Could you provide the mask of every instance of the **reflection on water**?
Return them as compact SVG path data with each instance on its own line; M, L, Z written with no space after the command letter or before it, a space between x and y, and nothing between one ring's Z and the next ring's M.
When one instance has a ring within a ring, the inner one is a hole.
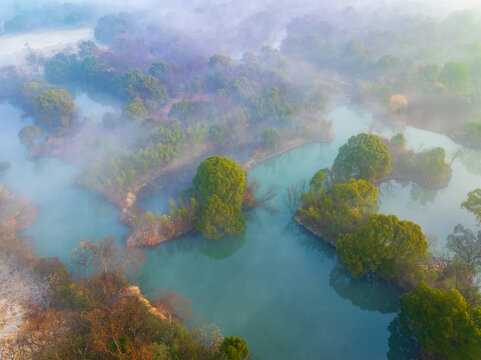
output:
M464 165L465 166L467 171L471 174L481 176L481 152L480 150L468 149L463 149L463 151L459 153L460 160Z
M103 114L107 112L111 112L115 113L116 109L112 106L100 103L96 101L89 97L88 93L80 93L74 97L74 102L78 109L80 110L82 117L86 117L91 119L96 122L101 121Z
M225 241L220 240L218 245L215 241L213 241L206 239L201 243L199 248L200 252L212 259L216 260L225 259L232 255L245 245L246 241L244 233L239 235L228 237Z
M415 358L418 354L420 349L420 345L414 337L407 335L403 329L400 321L397 316L389 325L388 329L390 333L389 342L389 350L387 354L388 360L411 360Z
M249 174L259 181L261 194L272 185L279 185L279 192L270 205L277 211L257 209L248 213L246 230L242 235L215 241L192 235L144 250L146 261L137 280L144 292L152 296L164 287L182 293L190 299L194 313L218 325L225 336L235 334L246 339L253 352L265 359L329 359L358 360L361 353L365 359L385 359L387 352L390 360L411 359L409 342L400 333L393 314L397 309L397 291L388 284L372 277L355 280L339 269L333 249L294 223L282 197L287 187L302 178L309 179L319 169L331 166L339 148L352 135L369 130L371 116L362 109L342 107L334 110L328 117L333 125L335 140L329 144L309 144L259 164ZM128 230L117 223L118 210L98 196L68 185L78 170L53 158L34 162L25 160L26 151L17 138L18 131L32 120L20 118L21 111L3 103L0 107L0 160L8 160L12 165L0 179L20 195L29 197L40 209L39 220L26 232L34 237L35 250L43 255L58 256L66 261L76 242L88 238L114 234L118 240ZM424 231L436 234L442 241L457 223L474 224L474 217L458 207L465 196L481 179L477 170L478 152L465 152L453 161L453 176L448 187L437 191L427 190L411 183L390 182L380 185L380 212L393 214L420 223ZM386 136L403 131L411 148L416 149L443 146L452 159L460 148L446 137L410 128L394 129L377 124L372 130ZM147 209L160 203L141 204Z
M330 117L339 134L332 144L310 144L265 161L254 168L248 175L260 181L260 194L274 184L280 188L271 205L275 211L256 209L246 214L247 226L242 236L210 241L193 235L146 250L147 260L138 281L144 291L151 295L163 287L185 294L190 299L195 314L217 324L224 335L236 334L246 339L253 352L263 359L359 359L359 353L370 359L386 359L389 334L387 329L397 305L397 292L390 286L377 280L370 284L370 279L349 284L345 283L347 277L333 277L338 264L333 249L295 223L282 198L287 187L301 178L310 179L317 170L331 165L339 148L352 133L366 130L370 120L369 114L359 111L360 116L348 108L334 110ZM376 302L370 307L362 303L363 292L376 294ZM334 289L329 282L334 282L338 288ZM352 292L346 288L353 285Z
M350 300L352 304L364 310L377 311L384 314L397 313L399 309L399 297L402 292L392 284L373 275L369 274L361 278L357 279L353 277L345 270L336 265L332 270L329 276L331 285L340 297Z
M417 184L412 184L410 194L412 200L418 202L422 205L426 205L430 203L434 203L438 192L438 190L434 189L427 189Z
M91 212L97 217L102 218L108 218L117 215L118 211L114 204L108 202L103 198L99 196L88 196L88 207Z

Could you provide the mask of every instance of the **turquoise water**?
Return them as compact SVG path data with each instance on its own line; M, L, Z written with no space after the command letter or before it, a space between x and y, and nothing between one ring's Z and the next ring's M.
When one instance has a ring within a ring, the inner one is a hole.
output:
M224 336L234 334L246 339L251 350L261 359L386 359L390 349L388 328L398 309L398 292L387 284L374 278L355 281L338 268L333 249L292 222L291 216L282 200L286 187L302 178L308 180L320 168L331 166L339 148L351 135L368 130L387 135L400 131L405 133L409 145L417 150L422 143L426 148L440 145L446 148L450 159L457 154L453 164L453 178L448 188L437 191L427 190L415 185L392 182L382 185L380 191L380 211L414 220L422 225L425 232L437 234L440 244L459 221L470 227L474 224L474 217L458 207L468 192L481 183L480 152L461 149L446 137L410 128L394 129L373 123L370 114L355 108L341 107L329 113L336 139L330 144L308 144L256 165L249 176L260 180L262 193L271 185L279 186L278 194L269 205L269 209L260 208L246 214L247 228L242 235L212 242L197 236L189 236L144 251L146 260L140 273L135 280L146 294L152 297L161 289L166 288L179 292L189 299L196 318L204 317L207 322L217 324ZM25 160L26 149L18 142L17 132L31 119L21 119L21 111L8 104L0 104L0 160L8 160L13 165L0 178L3 183L20 195L28 197L40 208L38 221L25 232L34 237L35 250L45 256L57 256L68 262L68 256L75 243L86 238L113 234L119 241L128 229L117 223L118 209L101 198L69 184L78 172L76 168L55 159ZM153 197L142 204L143 208L155 210L161 205ZM166 198L171 194L159 193L160 198ZM106 110L100 105L98 112Z
M453 232L455 226L460 223L473 229L476 223L474 215L461 208L461 204L466 198L469 191L481 186L481 150L464 149L446 136L409 127L398 129L391 129L379 126L374 131L389 137L397 131L403 131L407 140L407 146L415 151L441 146L446 150L446 157L452 168L452 177L447 187L439 190L431 190L425 189L418 185L408 182L402 183L394 181L380 185L379 212L396 214L401 218L413 221L421 225L425 233L434 235L437 239L430 251L441 252L445 249L446 237Z
M27 152L26 148L20 143L17 135L21 128L32 123L31 119L21 119L22 111L8 104L2 103L0 108L0 160L10 161L11 166L4 174L0 174L0 181L18 195L29 198L32 204L39 208L39 215L37 221L23 233L34 238L34 250L44 256L57 256L70 265L69 254L77 242L90 238L96 239L108 235L114 235L118 241L128 232L127 228L117 222L119 210L103 198L77 187L70 186L71 182L77 174L78 170L74 167L56 159L48 158L32 161L24 159Z
M308 179L319 169L331 165L339 147L351 135L367 128L371 118L365 114L358 114L352 109L343 108L330 113L337 139L331 144L310 144L293 150L259 164L248 174L261 182L261 192L271 185L277 185L280 191L270 205L272 211L257 209L248 213L246 231L241 236L219 241L209 241L195 235L168 243L147 251L147 260L138 281L143 290L152 297L162 286L177 291L188 297L195 313L218 325L224 335L236 334L246 339L251 349L262 359L386 359L389 334L387 328L397 310L397 293L387 285L374 280L361 282L352 280L337 268L333 249L292 222L292 217L282 199L286 187L302 178Z

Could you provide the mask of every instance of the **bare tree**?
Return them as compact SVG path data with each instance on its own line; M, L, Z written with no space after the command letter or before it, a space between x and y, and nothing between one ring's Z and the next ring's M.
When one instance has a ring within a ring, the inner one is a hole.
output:
M300 198L306 187L306 179L301 179L295 184L289 185L283 197L284 202L292 214L296 213L301 204Z
M478 231L477 236L470 230L465 228L462 224L458 224L455 228L453 233L448 236L447 241L447 248L451 250L461 259L473 267L480 266L481 264L481 231Z
M101 239L95 243L91 241L90 245L94 260L93 264L98 268L102 269L104 274L107 274L109 272L109 268L113 261L115 261L116 250L114 246L115 241L114 237L111 236L101 237Z
M152 304L155 308L168 317L170 321L174 320L183 322L191 318L192 314L192 311L190 306L190 302L185 296L181 294L167 289L163 289L156 294L154 300Z
M246 184L246 188L244 193L243 208L247 209L255 207L267 206L266 204L272 200L277 194L278 190L278 185L271 185L262 195L258 196L257 195L260 185L258 181L254 179L249 179Z
M89 238L87 240L79 242L75 248L71 251L70 256L73 262L77 268L77 273L80 278L83 272L84 276L88 278L88 268L92 265L93 259L93 255L91 249L91 243Z
M92 266L105 274L109 273L123 273L127 267L132 263L128 252L116 245L114 237L110 236L106 236L97 241L92 241L89 239L79 242L76 248L73 249L70 256L76 265L79 276L83 273L88 278L88 267Z

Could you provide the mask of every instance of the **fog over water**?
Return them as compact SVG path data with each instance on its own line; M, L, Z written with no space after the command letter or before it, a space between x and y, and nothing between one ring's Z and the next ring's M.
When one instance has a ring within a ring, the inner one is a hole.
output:
M17 195L28 199L39 211L35 223L19 234L39 256L59 258L75 274L72 251L80 241L112 236L125 253L135 254L136 267L125 276L151 301L165 288L183 295L194 313L185 323L192 328L205 323L215 324L224 336L236 335L246 340L254 359L414 360L420 345L398 329L401 289L371 272L359 279L348 274L334 248L295 222L285 197L291 185L310 180L318 170L332 167L341 146L353 136L363 132L389 139L402 132L406 140L405 149L420 153L441 146L453 173L447 186L427 188L413 181L391 180L379 183L377 214L393 214L419 224L431 243L429 250L435 257L451 253L445 248L447 237L459 223L478 230L475 216L460 206L470 191L481 185L481 150L469 131L477 125L481 135L481 71L475 72L481 62L481 4L477 0L402 1L396 0L348 1L283 0L264 2L255 1L185 0L174 2L147 0L64 1L56 0L3 0L0 9L0 162L8 162L9 168L0 169L0 183ZM199 213L192 217L189 230L178 237L148 237L178 216L175 210L192 211L198 194L190 188L198 163L215 152L252 166L247 177L259 181L258 195L276 188L276 194L261 206L242 212L247 224L241 233L214 240L205 238L198 229ZM72 96L69 116L59 116L59 127L42 119L40 93L60 91L61 86ZM471 81L465 87L452 85L440 75L445 63L464 62ZM41 146L26 146L20 141L19 131L34 124L45 131L36 141ZM98 31L98 20L107 18L120 32ZM269 149L266 132L273 129L278 143Z

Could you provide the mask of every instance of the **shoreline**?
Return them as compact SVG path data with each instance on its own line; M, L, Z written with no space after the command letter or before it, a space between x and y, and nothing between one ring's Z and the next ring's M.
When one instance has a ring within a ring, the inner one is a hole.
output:
M185 235L184 233L165 237L160 235L158 223L153 226L139 226L135 224L135 220L145 216L147 211L140 208L139 204L155 193L155 185L161 178L179 171L190 171L200 161L211 153L217 153L220 146L202 146L202 154L191 159L184 155L174 160L158 170L155 175L150 175L131 191L125 194L96 192L119 209L118 222L126 226L130 231L122 238L127 247L147 247L154 246L166 241ZM297 148L314 143L330 143L333 139L332 127L329 131L306 138L301 136L286 142L285 146L273 151L264 150L260 146L248 159L241 162L241 166L248 170L270 159L281 155ZM392 172L386 181L395 180L413 182L427 189L437 190L446 186L434 186L413 177L398 174L392 177ZM71 163L64 158L59 158L55 153L43 152L38 156L50 156ZM252 146L252 142L245 142L237 145L241 148ZM148 241L138 240L138 237L148 239L157 239L154 241ZM337 106L348 105L343 101L338 101ZM70 184L79 186L75 178ZM153 190L145 190L151 185ZM374 111L367 107L363 107L369 111ZM327 123L323 116L323 121Z
M329 240L322 237L320 233L308 225L304 224L300 218L295 214L294 219L296 223L311 234L317 237L321 241L333 247L334 251L337 248L336 243L334 239ZM408 282L404 282L404 286L401 281L403 277L387 280L380 277L374 272L373 273L375 276L394 285L398 289L405 293L411 291L414 287L414 285ZM440 264L436 263L432 264L422 264L428 268L437 269L439 265ZM337 254L335 259L338 259Z
M160 177L176 171L178 168L174 168L156 177L156 178L139 189L133 194L134 200L128 207L120 208L119 221L130 229L130 233L124 236L124 241L127 246L136 247L151 247L170 240L176 239L189 233L195 229L193 227L188 229L184 232L180 233L175 233L170 236L162 238L160 235L159 227L156 223L150 226L136 227L133 223L132 219L137 215L144 215L148 212L139 207L139 202L145 200L143 196L139 196L144 188L158 181ZM300 140L294 140L284 147L274 152L264 151L258 151L253 154L250 159L241 163L242 167L247 170L253 169L256 165L294 149L314 142L324 143L332 141L331 132L327 138L317 140L312 138L308 139L300 138ZM157 240L153 242L138 241L138 238L143 236L149 238L156 238Z

